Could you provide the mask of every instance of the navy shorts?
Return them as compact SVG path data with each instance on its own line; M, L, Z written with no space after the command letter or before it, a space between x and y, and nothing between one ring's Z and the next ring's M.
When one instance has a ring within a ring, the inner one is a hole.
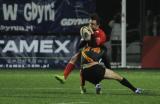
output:
M99 64L95 65L89 68L82 69L82 75L83 79L88 81L96 85L97 84L102 80L104 79L105 69L102 65L97 65Z

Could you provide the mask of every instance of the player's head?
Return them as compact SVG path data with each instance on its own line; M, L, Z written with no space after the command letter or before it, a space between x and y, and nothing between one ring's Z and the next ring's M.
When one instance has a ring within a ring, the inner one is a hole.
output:
M100 20L99 16L95 13L93 13L92 15L91 13L89 24L93 30L97 30L98 29L100 24Z

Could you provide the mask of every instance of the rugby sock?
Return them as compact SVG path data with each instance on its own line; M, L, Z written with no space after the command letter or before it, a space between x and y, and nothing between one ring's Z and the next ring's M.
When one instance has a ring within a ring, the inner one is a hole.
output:
M75 65L71 63L68 63L64 70L64 79L67 79L68 76L74 68Z
M133 91L137 90L136 89L127 79L123 78L120 82L121 84L129 88Z

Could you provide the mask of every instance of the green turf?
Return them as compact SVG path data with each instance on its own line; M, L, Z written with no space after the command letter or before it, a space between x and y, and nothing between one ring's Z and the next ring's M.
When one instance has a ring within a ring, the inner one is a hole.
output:
M136 70L126 71L118 70L114 70L125 77L136 86L144 89L144 93L140 95L137 95L133 93L128 89L127 88L122 86L118 83L116 81L110 80L103 80L102 83L102 87L103 85L102 92L104 92L100 95L95 95L95 90L93 85L89 83L86 83L87 91L88 93L84 95L80 94L79 87L79 72L77 71L73 71L71 75L65 84L61 84L54 79L54 74L58 74L62 73L62 69L61 71L55 70L57 71L48 70L50 71L44 70L40 70L36 71L32 70L0 70L0 104L160 104L160 70L158 71L154 70L148 71L142 70L140 71Z

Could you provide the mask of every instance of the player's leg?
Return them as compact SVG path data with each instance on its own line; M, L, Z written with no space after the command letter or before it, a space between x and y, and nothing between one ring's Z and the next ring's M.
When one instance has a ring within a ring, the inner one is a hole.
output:
M101 90L102 89L101 86L100 82L102 81L104 77L105 71L104 67L100 65L95 65L94 67L94 71L93 75L95 75L95 80L94 78L92 79L96 81L94 81L95 86L96 94L101 94L102 93Z
M108 79L112 79L116 80L122 84L123 85L127 87L133 91L133 92L138 93L142 93L142 91L138 88L134 87L127 79L121 76L117 73L109 69L106 69L105 72L104 78Z
M72 71L73 70L78 59L79 57L80 59L80 53L79 52L75 54L71 59L67 65L64 70L64 76L65 80L66 80L68 76Z
M62 83L64 83L67 78L74 68L76 63L78 59L79 57L80 59L80 52L79 52L75 54L70 60L66 66L64 70L64 71L63 75L55 75L55 78Z
M95 85L96 90L96 94L101 94L101 84L99 83Z
M85 84L85 80L83 76L82 75L82 68L80 71L80 88L81 94L85 94L86 92Z
M94 66L87 68L83 69L82 72L82 76L85 80L90 82L91 83L95 85L96 93L96 94L100 94L101 92L101 85L100 84L101 80L103 80L105 72L105 69L100 65L94 65Z

